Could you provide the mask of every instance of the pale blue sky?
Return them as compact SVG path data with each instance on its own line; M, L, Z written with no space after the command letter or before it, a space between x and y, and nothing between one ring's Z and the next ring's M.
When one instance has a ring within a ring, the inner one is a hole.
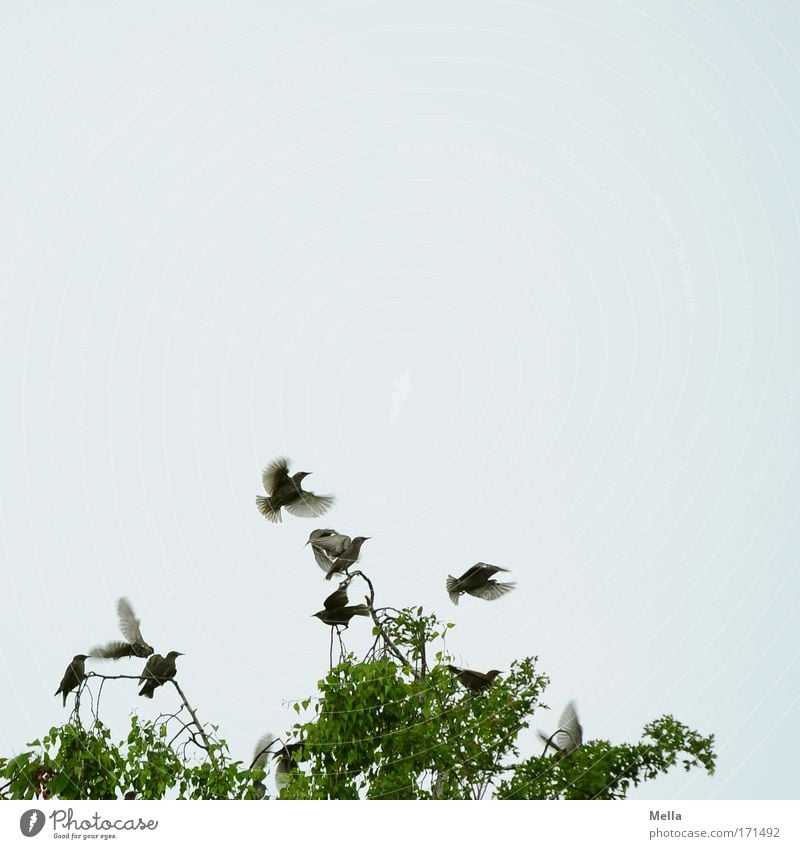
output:
M447 2L270 3L232 2L3 5L0 22L0 349L4 455L0 505L0 575L7 594L0 623L5 696L0 752L15 751L67 715L52 694L70 656L116 634L115 599L128 594L157 650L180 649L180 680L205 719L213 720L243 760L263 731L282 732L294 719L285 702L309 695L327 666L328 631L311 617L328 589L304 544L314 521L268 525L253 507L263 465L283 453L312 475L307 485L339 498L323 524L372 537L362 558L386 604L423 604L459 624L449 643L465 666L506 668L514 657L536 653L552 681L540 727L552 726L565 701L576 699L586 736L635 741L644 723L668 712L718 740L718 775L676 773L634 794L640 798L797 798L797 772L772 740L798 718L800 340L798 336L798 13L787 3ZM511 568L518 589L498 602L449 604L443 582L479 559ZM145 707L125 688L103 693L108 716L120 731L132 704L146 715L170 703L166 692ZM370 636L354 623L354 649Z

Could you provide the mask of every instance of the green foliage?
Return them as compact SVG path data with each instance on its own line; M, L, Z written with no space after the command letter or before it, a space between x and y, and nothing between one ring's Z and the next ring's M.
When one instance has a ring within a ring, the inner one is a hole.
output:
M529 727L549 679L535 670L536 657L518 660L483 693L473 694L465 690L445 665L453 660L443 648L435 653L436 665L428 669L425 649L451 628L418 609L392 612L375 632L384 632L388 647L381 656L360 662L349 654L319 682L319 698L314 701L312 718L294 725L294 736L305 741L299 760L301 765L279 797L283 799L339 799L376 798L409 799L479 799L493 792L499 798L553 799L560 798L623 798L630 787L670 769L682 751L688 754L684 767L701 766L713 774L713 737L704 738L667 716L645 727L645 735L652 743L612 745L599 740L585 745L566 757L534 757L517 763L519 734ZM294 706L298 713L310 707L308 701ZM396 655L404 653L405 664Z
M304 744L295 754L288 782L279 795L284 799L479 799L490 795L503 799L621 799L634 787L681 763L685 769L700 768L714 774L713 737L702 736L668 716L646 725L642 742L615 744L602 740L588 741L567 755L520 757L520 734L530 727L549 679L536 669L536 657L517 659L482 693L469 692L446 666L453 661L445 642L453 626L420 609L373 608L370 586L375 643L362 660L342 648L339 659L318 684L318 695L293 705L300 718L291 735ZM231 799L265 797L265 770L232 761L226 744L200 725L177 683L175 687L185 707L152 723L132 716L128 738L114 745L109 731L96 715L88 728L81 724L79 706L69 721L30 744L30 749L10 760L0 759L0 798L115 799L135 792L136 798ZM279 762L280 744L267 760L267 770Z
M134 714L127 739L116 744L112 742L109 729L98 720L87 728L75 720L54 728L44 737L29 744L31 749L10 760L0 760L0 785L5 778L5 797L17 799L117 799L134 792L139 799L184 798L239 798L253 796L252 781L264 773L243 769L241 763L233 763L227 756L227 745L212 740L210 755L197 764L167 743L167 725L163 722L142 722Z
M643 733L646 742L613 745L607 741L599 740L587 743L565 756L531 758L517 766L510 778L500 783L497 797L505 799L623 799L631 787L664 773L677 763L679 755L684 754L682 764L687 771L694 767L702 767L711 775L714 771L713 736L703 737L668 715L645 726Z

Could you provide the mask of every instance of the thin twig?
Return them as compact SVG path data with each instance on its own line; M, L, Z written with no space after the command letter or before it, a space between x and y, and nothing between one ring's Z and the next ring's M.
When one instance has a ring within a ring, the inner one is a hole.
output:
M174 686L191 716L197 729L205 744L205 749L216 766L216 758L213 753L211 747L211 743L203 727L200 723L193 708L190 705L182 689L176 680L173 677L170 681Z
M377 616L374 605L375 594L374 587L370 579L361 570L357 570L351 573L350 577L360 576L367 584L370 592L369 596L365 598L369 612L377 629L379 630L386 646L393 655L407 668L411 670L415 678L420 678L419 673L408 660L397 648L384 629L383 624Z

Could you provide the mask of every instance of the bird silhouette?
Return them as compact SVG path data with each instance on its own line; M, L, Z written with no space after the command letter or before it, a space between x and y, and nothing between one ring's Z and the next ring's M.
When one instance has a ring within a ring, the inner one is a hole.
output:
M562 755L568 754L582 745L582 738L583 730L578 720L575 703L571 701L565 707L560 717L558 730L549 736L539 730L539 736L545 744L545 754L548 747L552 747Z
M350 537L339 533L333 529L318 529L312 531L306 544L311 545L317 564L327 573L333 564L334 560L340 556L350 545L352 541Z
M359 536L354 538L344 549L340 555L333 561L326 575L326 580L331 580L335 574L345 572L359 559L361 547L370 537L363 537Z
M268 497L256 495L256 505L263 516L273 523L282 522L281 507L298 517L312 518L319 517L328 510L335 500L331 495L320 496L302 489L302 482L311 472L298 472L291 476L288 471L289 461L284 458L279 458L266 467L262 475L262 482Z
M348 605L347 587L348 585L346 581L345 581L332 593L323 602L324 609L330 611L340 609Z
M144 641L140 628L140 620L136 617L133 609L128 599L123 597L118 600L117 607L120 629L126 641L112 641L102 646L97 646L90 651L90 656L94 658L109 659L118 659L126 657L134 657L146 658L153 654L154 648Z
M63 698L62 705L65 706L68 693L79 687L85 677L85 662L89 655L79 654L73 657L73 659L67 667L59 686L54 695L63 694Z
M176 651L170 651L165 657L159 654L155 654L149 657L139 679L139 684L144 684L138 695L148 698L152 698L155 689L174 677L176 673L176 658L184 653Z
M346 581L333 593L327 597L323 603L324 609L313 615L329 626L337 626L342 625L347 628L353 616L370 616L370 608L364 604L348 606L347 589Z
M500 583L491 577L498 572L509 572L505 568L480 562L468 569L463 575L458 578L448 575L446 583L447 591L452 602L457 606L461 594L466 593L485 600L493 600L510 591L516 585L512 583Z
M490 688L495 679L502 672L494 669L484 673L458 667L451 665L447 665L448 670L457 676L462 685L472 693L479 693Z

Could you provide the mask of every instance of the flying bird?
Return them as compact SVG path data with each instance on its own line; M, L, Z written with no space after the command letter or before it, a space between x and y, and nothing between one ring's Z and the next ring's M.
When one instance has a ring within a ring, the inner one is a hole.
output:
M57 690L53 695L63 694L63 706L65 706L68 693L79 687L85 677L85 662L89 655L79 654L74 656L67 668Z
M335 559L339 557L350 545L352 541L350 537L339 533L333 529L318 529L312 531L306 544L311 546L317 563L325 572L329 571Z
M490 688L495 679L502 672L494 669L484 673L457 667L452 665L447 665L448 670L457 676L462 685L472 693L480 693Z
M347 628L353 616L370 616L369 606L363 604L348 606L347 586L344 582L336 591L326 598L323 603L324 609L312 615L331 626L343 625Z
M279 458L266 467L261 478L268 497L256 495L256 505L263 516L273 523L282 522L281 507L297 517L316 518L326 512L334 502L334 497L329 495L321 496L302 489L302 482L311 472L298 472L290 477L288 469L289 460L283 458Z
M156 654L149 656L138 682L143 685L138 695L152 699L155 689L174 677L176 673L176 658L184 653L176 651L170 651L166 657Z
M582 744L582 734L583 730L578 720L575 703L571 701L565 707L559 720L559 729L548 737L540 731L539 736L545 743L545 754L549 745L563 755L569 754Z
M298 768L297 762L294 756L303 746L305 741L301 740L293 743L284 744L281 748L273 754L273 758L277 761L275 776L276 786L280 792L288 783L290 772Z
M446 586L450 599L457 606L461 594L466 593L485 600L495 600L515 587L514 583L501 583L491 578L498 572L509 572L505 568L480 562L472 566L459 579L448 575Z
M267 733L262 736L258 741L255 748L252 762L250 766L251 770L260 770L266 772L266 763L270 748L275 741L274 735ZM262 799L266 793L266 786L262 780L255 780L253 783L255 794L258 799Z
M326 580L330 580L337 573L345 572L359 559L361 547L370 537L362 537L360 536L353 539L336 559L332 563L326 574Z
M123 597L118 600L117 608L120 629L126 641L113 641L101 646L97 646L90 651L90 656L94 658L113 659L118 659L126 657L135 657L146 658L153 654L154 648L144 641L140 628L140 620L136 617L133 609L128 599Z

